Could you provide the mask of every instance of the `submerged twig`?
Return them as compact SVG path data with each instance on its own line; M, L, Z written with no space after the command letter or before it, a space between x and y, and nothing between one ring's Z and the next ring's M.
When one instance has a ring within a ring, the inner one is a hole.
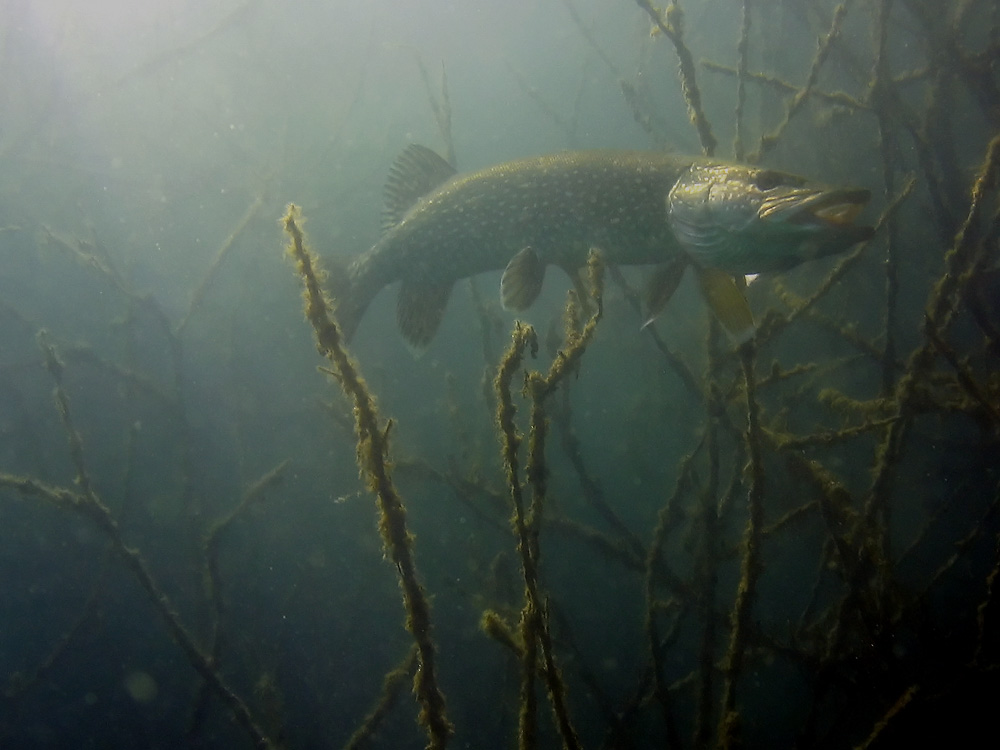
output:
M672 0L665 13L653 7L649 0L636 0L637 4L649 15L658 30L671 41L677 54L679 65L678 73L683 94L690 118L698 133L704 155L713 156L718 144L702 106L701 95L696 82L696 69L693 57L683 40L683 13L676 0Z
M407 528L405 507L392 479L388 459L388 437L392 422L380 424L374 400L355 363L345 348L340 330L332 315L332 306L320 283L322 276L317 259L308 247L300 226L298 209L290 204L282 221L289 240L286 251L293 260L304 285L305 313L313 328L319 350L334 366L340 386L353 402L356 424L358 466L371 491L375 494L379 511L379 528L387 554L396 566L403 594L407 629L415 640L420 663L414 681L414 690L421 704L419 721L426 731L433 750L445 749L454 730L447 718L444 696L438 683L435 646L431 638L430 604L418 576L412 549L413 538Z

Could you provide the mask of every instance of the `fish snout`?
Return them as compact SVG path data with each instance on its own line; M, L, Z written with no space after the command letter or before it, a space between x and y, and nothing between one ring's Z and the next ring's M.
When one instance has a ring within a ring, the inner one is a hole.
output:
M846 187L805 191L794 197L794 201L787 203L774 213L786 213L784 220L791 224L814 226L821 229L848 228L873 231L870 227L855 226L854 221L871 199L871 191L865 188Z

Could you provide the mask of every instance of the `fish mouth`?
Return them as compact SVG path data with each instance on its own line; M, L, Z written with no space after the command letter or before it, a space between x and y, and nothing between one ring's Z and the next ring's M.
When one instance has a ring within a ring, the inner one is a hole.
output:
M862 239L869 238L874 231L871 227L853 225L854 221L871 198L870 190L858 188L813 189L802 188L788 191L780 196L769 196L762 204L758 212L758 218L821 229L851 230Z

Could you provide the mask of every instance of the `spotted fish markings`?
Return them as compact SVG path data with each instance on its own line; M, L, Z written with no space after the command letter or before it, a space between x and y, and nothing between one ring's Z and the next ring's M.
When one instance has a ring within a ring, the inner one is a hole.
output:
M752 317L731 275L788 268L801 261L840 251L871 235L871 229L850 223L868 197L867 191L829 188L767 169L640 151L578 151L521 159L460 176L433 151L413 144L396 160L387 183L382 239L353 262L348 273L349 288L338 297L337 317L350 338L372 298L387 285L401 280L396 318L405 340L417 350L427 346L436 332L455 281L488 271L504 269L500 296L506 308L520 310L529 306L540 292L546 267L554 264L573 276L585 264L590 248L599 247L608 262L621 265L667 264L668 272L657 275L668 288L650 293L662 308L687 265L694 265L707 298L725 326L738 338L752 329Z

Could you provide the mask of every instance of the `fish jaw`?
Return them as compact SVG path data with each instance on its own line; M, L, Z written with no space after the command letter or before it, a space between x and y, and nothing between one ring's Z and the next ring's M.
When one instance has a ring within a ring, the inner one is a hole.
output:
M680 177L668 195L667 202L670 225L678 241L698 264L736 275L787 270L805 261L841 252L873 235L873 228L852 223L870 198L870 191L860 188L830 187L809 181L801 177L763 168L740 165L698 162Z

